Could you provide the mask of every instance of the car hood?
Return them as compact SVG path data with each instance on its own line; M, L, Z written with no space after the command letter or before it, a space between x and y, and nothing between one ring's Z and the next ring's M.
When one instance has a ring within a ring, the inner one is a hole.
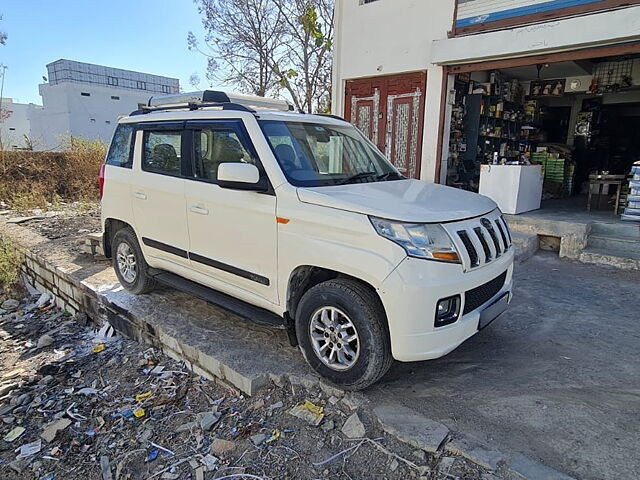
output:
M438 223L466 219L486 214L497 207L494 201L484 196L463 190L417 180L405 180L363 183L318 187L297 188L298 197L302 202L379 217L392 220L420 223Z

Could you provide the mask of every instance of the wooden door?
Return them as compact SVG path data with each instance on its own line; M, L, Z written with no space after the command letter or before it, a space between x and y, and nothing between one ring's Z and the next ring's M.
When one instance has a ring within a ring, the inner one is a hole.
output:
M348 81L346 87L345 118L359 128L389 159L402 173L411 178L419 178L424 116L424 100L426 84L426 73L416 73Z

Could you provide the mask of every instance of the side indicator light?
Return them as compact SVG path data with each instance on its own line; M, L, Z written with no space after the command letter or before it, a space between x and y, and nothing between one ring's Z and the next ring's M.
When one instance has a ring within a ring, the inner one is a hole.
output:
M280 217L276 217L276 220L278 224L288 224L290 221L291 220L286 218Z

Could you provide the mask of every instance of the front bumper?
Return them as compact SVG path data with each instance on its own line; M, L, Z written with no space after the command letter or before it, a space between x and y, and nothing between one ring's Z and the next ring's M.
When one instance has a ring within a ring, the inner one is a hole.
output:
M379 291L388 319L393 357L397 360L406 362L433 359L446 355L478 331L481 311L494 301L512 290L514 249L513 245L507 252L493 262L475 270L464 272L461 265L436 262L408 257L385 279ZM477 308L460 317L457 321L449 325L435 328L434 324L437 302L441 299L459 294L462 298L461 313L465 306L465 292L485 284L506 272L504 284L498 292Z

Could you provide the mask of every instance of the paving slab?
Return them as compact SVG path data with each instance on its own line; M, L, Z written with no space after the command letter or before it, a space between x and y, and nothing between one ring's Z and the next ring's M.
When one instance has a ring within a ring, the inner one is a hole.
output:
M374 412L383 429L403 441L417 448L433 453L437 451L443 443L449 433L449 429L441 423L429 419L408 408L396 404L392 405L387 404L375 407Z

